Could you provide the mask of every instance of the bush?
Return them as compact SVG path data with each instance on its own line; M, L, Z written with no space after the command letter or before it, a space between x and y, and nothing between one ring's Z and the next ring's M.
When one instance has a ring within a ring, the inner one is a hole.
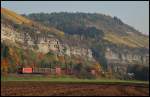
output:
M148 66L138 65L132 65L134 66L129 66L128 68L128 72L130 72L134 73L134 78L137 80L149 80L149 67Z
M87 65L85 68L85 64L83 67L83 64L79 63L80 64L76 64L73 68L74 74L77 75L75 76L79 78L90 79L95 79L97 77L91 74L90 69Z
M90 79L95 79L97 77L93 75L92 75L90 71L86 69L82 69L80 72L79 78Z

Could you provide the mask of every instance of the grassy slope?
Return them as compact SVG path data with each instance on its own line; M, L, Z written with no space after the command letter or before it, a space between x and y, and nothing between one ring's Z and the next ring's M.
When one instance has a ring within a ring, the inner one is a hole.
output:
M5 16L11 20L14 20L12 21L16 22L20 24L24 23L27 24L31 24L32 22L28 19L24 18L23 16L19 15L16 13L5 8L1 8L1 13Z
M147 37L141 36L135 34L131 34L127 36L119 36L113 33L109 33L105 34L105 35L104 39L109 41L115 44L123 44L127 46L135 48L133 47L148 47L149 43L149 39Z
M10 10L5 8L1 8L1 14L3 15L8 19L16 23L20 24L24 24L28 26L28 27L32 27L33 26L37 28L39 28L46 31L52 32L57 35L63 36L64 34L65 33L52 27L47 27L43 25L41 25L41 24L26 18Z

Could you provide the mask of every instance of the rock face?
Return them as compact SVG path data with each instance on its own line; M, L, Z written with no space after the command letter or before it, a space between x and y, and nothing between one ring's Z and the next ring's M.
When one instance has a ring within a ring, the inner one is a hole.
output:
M122 75L126 75L128 71L127 71L129 66L134 65L140 65L147 66L149 63L149 55L147 54L139 55L141 54L127 53L123 52L121 53L112 51L110 48L107 48L105 54L108 64L108 68L110 68L113 72L118 73L120 73Z
M84 56L90 58L88 59L92 59L93 58L92 53L92 51L91 50L87 48L75 47L67 46L69 45L65 43L61 43L56 37L53 36L49 37L44 38L46 37L40 36L38 38L37 43L34 43L34 41L30 35L28 33L24 32L19 32L4 25L1 25L2 29L1 36L1 42L6 41L6 40L18 45L21 45L25 47L29 47L30 49L34 49L33 46L37 45L38 47L37 52L48 53L50 51L51 51L59 55L65 55L72 56L70 55Z
M4 25L1 24L1 42L5 41L5 40L8 40L15 43L16 39L15 39L15 34L13 33L13 30L4 26ZM16 33L16 34L18 34ZM17 36L18 36L18 35Z
M82 57L83 56L88 57L90 59L94 59L92 53L91 49L87 48L83 48L78 46L69 46L68 44L60 42L59 39L58 39L54 36L53 35L45 37L46 36L40 36L41 32L39 31L36 32L38 33L34 33L37 35L37 41L35 44L35 39L32 38L27 32L23 31L18 31L10 27L5 25L6 24L1 24L1 42L8 41L17 45L22 45L24 47L28 47L33 50L36 50L32 47L36 45L38 47L37 52L48 53L50 51L51 51L59 55L66 55L70 56L75 55ZM113 51L109 48L107 48L105 54L106 60L107 58L108 63L116 63L133 64L149 64L149 55L147 54L141 56L136 54L127 53L121 52L123 53L117 53Z
M107 57L108 62L113 63L117 63L132 64L149 64L149 55L147 54L140 55L131 53L123 53L125 52L119 53L115 52L111 50L109 49L111 48L107 48L106 52L105 53L106 59Z

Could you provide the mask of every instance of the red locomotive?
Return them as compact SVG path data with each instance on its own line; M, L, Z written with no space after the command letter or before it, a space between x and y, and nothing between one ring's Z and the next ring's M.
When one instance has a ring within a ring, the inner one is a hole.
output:
M33 73L33 68L18 68L18 71L17 72L21 74L24 73Z

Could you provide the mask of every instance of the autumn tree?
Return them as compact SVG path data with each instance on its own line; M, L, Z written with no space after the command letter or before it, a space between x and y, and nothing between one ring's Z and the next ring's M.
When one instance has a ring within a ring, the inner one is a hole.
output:
M96 74L98 74L99 75L102 71L101 65L98 63L97 63L93 65L94 70L95 68Z
M15 64L18 64L19 63L19 59L16 53L17 52L13 52L15 51L11 48L9 48L9 53L11 57L12 55L13 60L14 58Z
M59 57L58 55L58 58L61 63L65 63L65 59L64 56L60 55Z
M8 72L8 68L9 64L8 63L8 59L7 58L3 58L1 61L1 71L5 78L6 76L7 78Z
M5 44L1 44L1 68L2 76L3 74L6 78L7 77L8 71L8 65L9 67L8 63L9 49Z
M106 73L105 72L106 77L111 79L113 77L113 73L111 65L109 68L108 66L108 69Z

